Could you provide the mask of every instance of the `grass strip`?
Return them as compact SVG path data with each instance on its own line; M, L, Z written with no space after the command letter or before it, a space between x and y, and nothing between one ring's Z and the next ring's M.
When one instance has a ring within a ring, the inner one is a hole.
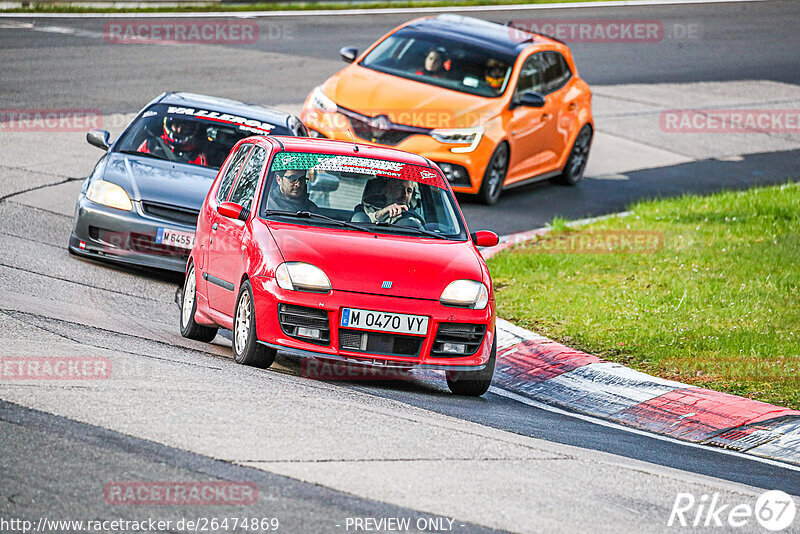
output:
M800 410L800 191L798 182L779 186L636 203L627 217L608 219L578 228L568 228L559 220L548 235L500 253L488 261L495 284L499 316L568 345L651 374Z

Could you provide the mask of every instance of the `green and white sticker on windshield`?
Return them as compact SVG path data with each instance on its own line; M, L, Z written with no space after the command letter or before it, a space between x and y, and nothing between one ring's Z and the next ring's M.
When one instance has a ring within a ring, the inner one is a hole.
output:
M424 183L441 188L445 188L443 179L436 173L425 167L394 161L343 155L293 152L282 152L275 155L271 169L273 171L292 170L314 170L336 172L344 172L372 176L388 177Z

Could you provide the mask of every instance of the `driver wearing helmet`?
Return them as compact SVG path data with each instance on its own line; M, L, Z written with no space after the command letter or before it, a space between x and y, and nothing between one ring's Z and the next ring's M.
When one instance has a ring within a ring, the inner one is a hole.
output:
M489 86L493 89L495 93L499 94L503 87L506 78L507 66L506 64L499 60L493 58L488 60L485 70L485 80Z
M140 145L136 152L145 153L163 153L169 150L179 162L207 166L208 162L205 154L200 149L196 136L199 124L195 121L167 116L163 120L163 132L159 137L149 138Z

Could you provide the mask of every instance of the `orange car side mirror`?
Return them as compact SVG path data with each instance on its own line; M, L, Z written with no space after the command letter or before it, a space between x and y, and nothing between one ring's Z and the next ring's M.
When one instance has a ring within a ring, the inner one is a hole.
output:
M354 61L358 55L358 49L353 47L344 47L339 50L340 55L345 62L350 63L354 62Z
M520 105L526 107L540 108L544 106L546 102L545 97L541 93L537 92L524 92L520 97L518 103Z

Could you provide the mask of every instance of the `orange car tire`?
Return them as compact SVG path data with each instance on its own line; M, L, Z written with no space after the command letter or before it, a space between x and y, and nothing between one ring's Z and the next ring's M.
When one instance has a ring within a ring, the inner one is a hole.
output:
M552 178L551 182L563 185L574 186L582 179L588 158L593 134L592 128L589 124L585 124L578 133L562 173Z
M493 153L486 168L478 194L479 201L487 205L493 205L497 203L502 192L507 172L509 160L509 148L507 143L503 140L497 147Z

